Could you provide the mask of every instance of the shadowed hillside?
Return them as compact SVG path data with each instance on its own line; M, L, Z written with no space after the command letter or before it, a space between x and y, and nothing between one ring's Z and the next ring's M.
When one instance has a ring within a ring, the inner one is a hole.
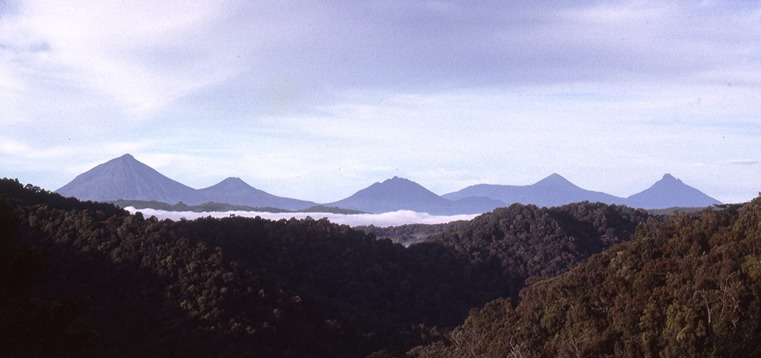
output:
M6 318L0 326L15 343L0 347L0 353L24 352L30 349L62 349L84 355L281 356L364 356L375 351L398 352L442 338L441 333L465 319L469 310L501 297L515 297L528 276L552 276L621 240L649 216L627 208L585 203L551 209L515 205L452 227L453 231L438 234L430 241L406 247L326 220L271 220L236 217L174 222L130 214L112 205L77 201L8 179L0 180L3 226L3 243L21 265L2 267L3 286L10 288L23 277L36 277L34 285L17 290L4 289L0 299ZM81 338L60 340L63 332ZM61 307L60 316L51 315L50 308ZM12 328L23 324L28 330L15 332ZM52 327L46 317L58 317ZM46 346L37 342L57 342Z
M498 299L471 313L466 321L440 342L411 350L410 355L422 357L573 356L761 356L761 230L761 197L744 206L727 206L722 210L706 210L698 213L674 215L653 230L639 230L629 242L617 245L562 275L535 283L521 292L519 301Z

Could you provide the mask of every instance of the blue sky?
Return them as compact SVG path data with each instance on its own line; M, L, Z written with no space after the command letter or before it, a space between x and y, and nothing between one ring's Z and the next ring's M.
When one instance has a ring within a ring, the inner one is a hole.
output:
M477 183L529 185L556 171L581 187L626 197L644 189L668 172L723 202L742 202L756 197L761 189L761 5L755 1L554 1L516 2L494 1L277 1L147 1L118 2L0 1L0 174L54 190L96 165L128 152L175 180L197 188L212 185L231 175L272 194L322 202L339 200L362 188L395 175L413 180L441 195Z

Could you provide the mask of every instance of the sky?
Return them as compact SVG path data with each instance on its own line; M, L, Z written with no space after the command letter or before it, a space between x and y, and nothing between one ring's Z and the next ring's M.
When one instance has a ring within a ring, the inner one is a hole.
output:
M556 172L583 188L625 197L645 189L668 172L722 202L744 202L761 193L761 2L755 1L318 1L45 1L0 0L0 175L55 190L96 165L128 153L171 178L195 188L204 188L233 175L270 194L320 202L338 201L371 184L397 175L412 180L440 195L479 183L528 185Z

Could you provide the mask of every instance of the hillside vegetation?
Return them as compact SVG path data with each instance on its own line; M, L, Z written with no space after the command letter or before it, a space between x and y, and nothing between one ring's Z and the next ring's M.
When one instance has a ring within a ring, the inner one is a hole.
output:
M699 213L674 215L653 230L639 230L630 241L617 245L562 275L536 282L522 291L518 300L500 298L471 313L464 323L448 335L448 339L412 350L409 355L424 357L614 356L620 357L665 356L761 356L761 216L761 197L742 207L728 205L722 210L705 210Z
M639 225L653 225L658 222L656 217L651 217L647 212L623 206L584 202L549 208L539 208L535 206L515 204L506 208L500 208L480 216L467 223L447 232L430 237L429 241L441 244L467 256L469 261L478 263L496 261L503 271L509 285L505 295L516 298L526 279L536 279L552 277L568 270L577 264L613 245L628 240Z
M259 218L208 218L175 222L133 215L110 204L80 202L13 180L0 180L0 233L4 266L0 266L0 313L7 318L0 323L0 355L85 355L108 356L354 356L399 354L417 345L446 348L435 344L450 336L449 329L463 322L470 310L502 297L517 297L525 282L562 273L615 243L625 241L636 226L653 220L643 211L600 204L580 203L551 209L517 205L495 211L409 247L321 219L271 221Z

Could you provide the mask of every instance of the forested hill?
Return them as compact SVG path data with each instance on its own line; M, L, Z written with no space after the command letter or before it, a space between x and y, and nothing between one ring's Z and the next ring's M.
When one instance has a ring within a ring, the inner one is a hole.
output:
M639 225L657 223L656 219L643 210L623 206L584 202L549 208L539 208L533 205L515 204L509 207L496 209L450 231L430 237L428 241L440 243L468 256L474 262L497 260L514 287L508 293L515 298L527 278L548 278L564 272L593 255L615 244L628 240Z
M508 299L498 299L471 313L465 323L450 334L448 340L415 349L409 354L420 357L589 356L614 356L761 357L761 218L761 197L741 207L728 205L722 210L706 210L698 213L674 215L651 231L639 229L630 241L613 247L563 275L535 283L522 291L519 303Z
M276 357L365 356L373 352L398 353L441 338L440 334L465 320L469 310L501 297L515 297L528 276L548 276L564 270L622 239L649 216L642 212L599 204L582 203L553 209L516 205L490 213L438 236L432 241L406 247L326 220L271 220L236 217L173 222L131 215L115 206L74 200L5 178L0 181L0 285L0 338L0 356L38 355L133 356L257 356Z

